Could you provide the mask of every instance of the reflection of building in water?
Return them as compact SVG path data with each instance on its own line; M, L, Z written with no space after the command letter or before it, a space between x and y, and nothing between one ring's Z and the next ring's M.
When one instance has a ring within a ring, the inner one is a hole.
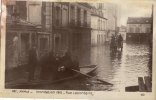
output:
M129 17L127 23L127 32L126 41L130 41L141 42L147 42L149 38L149 34L150 35L152 31L151 32L151 27L152 19L149 17Z

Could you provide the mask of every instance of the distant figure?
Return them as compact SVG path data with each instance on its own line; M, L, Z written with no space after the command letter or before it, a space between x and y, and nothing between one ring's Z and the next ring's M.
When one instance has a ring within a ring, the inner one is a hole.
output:
M36 48L34 45L33 48L32 47L29 51L29 69L28 67L29 75L28 79L29 78L28 80L30 81L34 80L35 69L37 65L37 53Z
M117 43L118 41L118 46L116 47L121 48L121 52L122 51L123 47L123 39L121 35L122 34L119 35L117 41L118 39Z
M117 47L116 43L116 39L115 35L112 34L111 39L110 48L113 53L116 51Z

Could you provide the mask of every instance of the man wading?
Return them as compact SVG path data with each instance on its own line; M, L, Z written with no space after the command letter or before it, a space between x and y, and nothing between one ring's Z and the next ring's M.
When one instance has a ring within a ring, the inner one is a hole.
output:
M35 69L37 65L37 53L36 48L34 45L33 48L32 47L29 51L29 64L28 68L29 74L28 81L30 81L34 80Z

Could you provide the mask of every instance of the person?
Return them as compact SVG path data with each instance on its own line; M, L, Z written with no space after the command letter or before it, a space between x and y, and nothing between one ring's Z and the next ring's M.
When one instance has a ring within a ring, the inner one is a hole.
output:
M122 48L121 49L122 52L123 44L123 39L121 35L121 33L118 37L118 42L117 40L118 44L118 48Z
M51 80L54 80L57 74L57 68L59 65L59 60L58 55L56 59L54 56L54 54L52 50L49 54L48 60L48 64L49 68L48 66L49 70L49 73Z
M61 58L61 62L59 68L58 67L59 75L62 76L68 76L72 74L72 70L71 72L72 67L73 63L72 65L72 60L69 52L66 52L64 56Z
M115 41L115 37L112 33L111 40L110 47L111 51L114 51Z
M40 79L44 80L48 79L47 78L48 73L47 75L48 67L48 53L46 52L45 51L42 55L40 62L41 69L40 78Z
M34 80L35 69L37 65L37 59L38 61L37 57L37 53L36 48L34 45L29 51L29 60L28 58L29 62L29 67L28 68L29 74L28 81L30 81Z
M52 67L51 65L52 75L52 80L55 80L59 78L59 73L58 69L60 66L61 58L60 58L58 53L56 53L52 62L51 61Z

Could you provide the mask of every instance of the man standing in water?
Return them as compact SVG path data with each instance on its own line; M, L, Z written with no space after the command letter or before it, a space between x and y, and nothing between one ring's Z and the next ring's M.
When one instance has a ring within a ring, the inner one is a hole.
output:
M122 48L121 49L122 52L123 44L123 39L121 35L121 33L118 37L118 42L117 40L118 44L118 48Z
M29 74L28 81L30 81L34 80L35 69L37 65L37 53L36 48L34 45L29 51L29 64L28 68Z

